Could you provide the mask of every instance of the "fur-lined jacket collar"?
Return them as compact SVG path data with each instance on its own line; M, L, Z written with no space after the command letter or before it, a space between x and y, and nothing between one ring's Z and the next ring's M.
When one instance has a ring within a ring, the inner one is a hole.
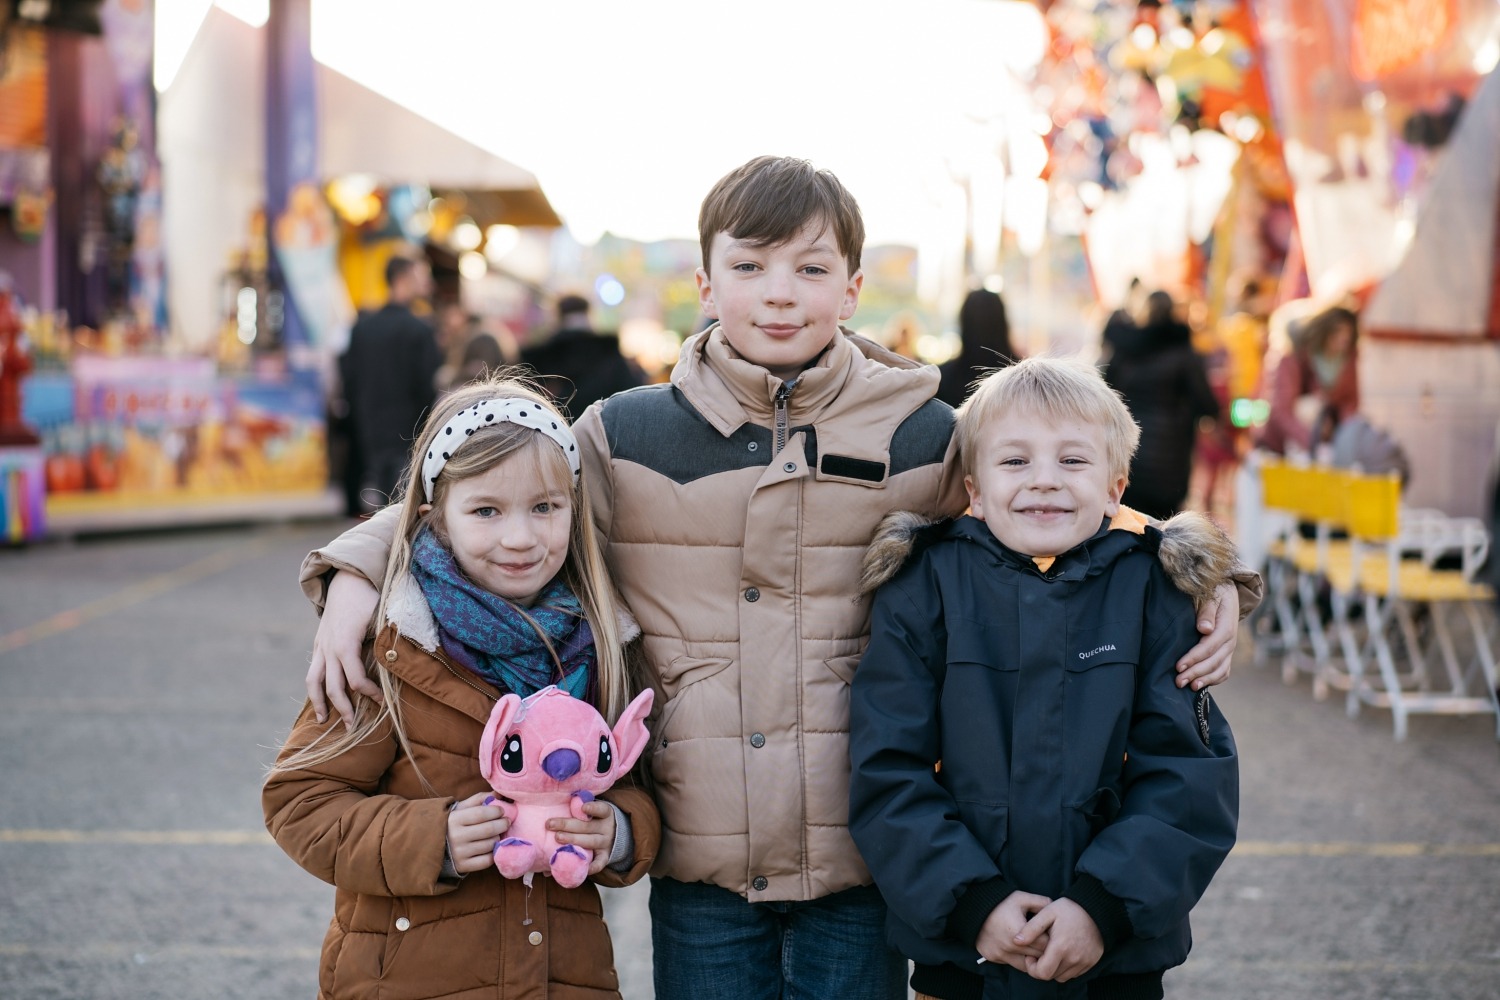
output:
M1057 558L1065 563L1056 570L1086 573L1090 565L1106 563L1122 544L1144 547L1155 552L1173 583L1197 604L1210 599L1217 587L1230 579L1236 564L1236 551L1230 538L1206 516L1196 512L1184 512L1157 526L1129 508L1124 508L1090 540ZM955 520L936 521L908 512L894 512L883 519L862 563L861 593L872 591L895 575L921 549L942 538L963 537L992 549L1005 558L1020 560L1028 559L1003 547L982 522L968 515ZM1052 559L1032 560L1043 573L1053 568Z

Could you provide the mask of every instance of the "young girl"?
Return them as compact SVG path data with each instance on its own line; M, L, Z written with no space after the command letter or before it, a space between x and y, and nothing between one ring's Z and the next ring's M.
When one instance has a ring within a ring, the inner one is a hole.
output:
M527 885L500 877L490 853L508 828L478 767L480 734L497 698L506 691L525 696L551 684L595 704L612 724L630 698L623 646L635 630L609 582L593 533L574 439L563 416L527 386L498 377L464 387L437 403L418 440L406 481L399 532L382 586L372 660L383 697L359 701L355 725L346 730L338 717L323 725L305 705L265 784L262 799L268 828L280 846L305 869L336 887L335 912L322 951L319 997L619 996L611 946L594 884L566 890L544 876ZM655 855L660 821L648 794L621 786L585 807L589 820L551 820L560 840L595 850L592 874L604 885L626 885L643 877Z

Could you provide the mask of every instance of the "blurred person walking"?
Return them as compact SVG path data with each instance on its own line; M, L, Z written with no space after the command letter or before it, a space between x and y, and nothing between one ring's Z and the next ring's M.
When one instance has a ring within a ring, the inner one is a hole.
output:
M1124 303L1107 317L1101 333L1101 360L1108 363L1121 339L1133 335L1138 329L1138 317L1144 313L1146 295L1144 286L1138 277L1132 277L1128 287Z
M973 384L991 371L1008 366L1019 359L1011 343L1007 312L1002 298L998 293L982 288L970 292L961 307L959 315L960 351L958 355L939 366L940 382L936 395L938 399L956 408L961 405Z
M385 505L403 476L411 440L436 395L435 378L444 358L430 326L411 311L412 303L431 294L432 280L428 263L407 257L394 255L386 265L385 278L389 290L387 303L378 311L361 316L351 331L349 345L339 364L353 440L361 471L360 501L366 513Z
M1203 359L1192 349L1190 328L1175 316L1175 303L1167 291L1152 291L1145 299L1144 311L1132 328L1118 327L1112 354L1104 372L1105 380L1121 394L1142 431L1140 446L1131 464L1130 479L1123 498L1123 503L1157 519L1166 519L1182 508L1188 496L1198 421L1203 417L1218 418L1221 409L1209 384Z
M1357 315L1345 307L1332 307L1299 324L1289 324L1284 352L1267 370L1270 409L1267 423L1260 429L1256 443L1263 448L1283 455L1291 446L1310 453L1331 440L1338 426L1359 411Z
M643 370L622 354L617 335L595 331L591 325L589 300L577 295L565 295L557 302L558 328L544 342L521 349L520 363L533 369L542 387L558 406L573 420L594 402L624 390L646 384L648 380Z
M1247 431L1230 420L1237 401L1253 399L1260 386L1267 343L1268 298L1264 282L1254 277L1241 278L1234 310L1221 318L1207 339L1211 346L1205 358L1210 384L1219 403L1222 415L1211 431L1200 436L1197 456L1201 478L1201 508L1206 511L1214 510L1221 483L1231 480L1248 440Z

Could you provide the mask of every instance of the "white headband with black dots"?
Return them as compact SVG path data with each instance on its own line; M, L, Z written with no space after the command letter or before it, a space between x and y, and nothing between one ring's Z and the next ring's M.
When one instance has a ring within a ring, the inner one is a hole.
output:
M513 423L539 431L553 440L563 449L575 478L580 474L580 460L576 439L563 419L547 407L531 400L512 397L503 399L485 400L454 415L431 441L422 465L422 483L426 499L431 503L434 484L443 467L464 440L481 428L504 422Z

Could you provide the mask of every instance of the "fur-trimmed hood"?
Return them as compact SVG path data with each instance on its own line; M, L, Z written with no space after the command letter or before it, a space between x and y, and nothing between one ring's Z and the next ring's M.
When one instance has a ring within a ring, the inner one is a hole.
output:
M1210 599L1219 585L1230 580L1236 570L1237 554L1231 539L1203 513L1184 511L1158 526L1129 508L1123 508L1109 523L1110 531L1124 531L1139 535L1144 546L1155 551L1172 582L1197 604ZM934 520L912 512L900 511L887 515L880 524L863 560L859 593L871 592L896 574L918 551L945 535L951 520Z

